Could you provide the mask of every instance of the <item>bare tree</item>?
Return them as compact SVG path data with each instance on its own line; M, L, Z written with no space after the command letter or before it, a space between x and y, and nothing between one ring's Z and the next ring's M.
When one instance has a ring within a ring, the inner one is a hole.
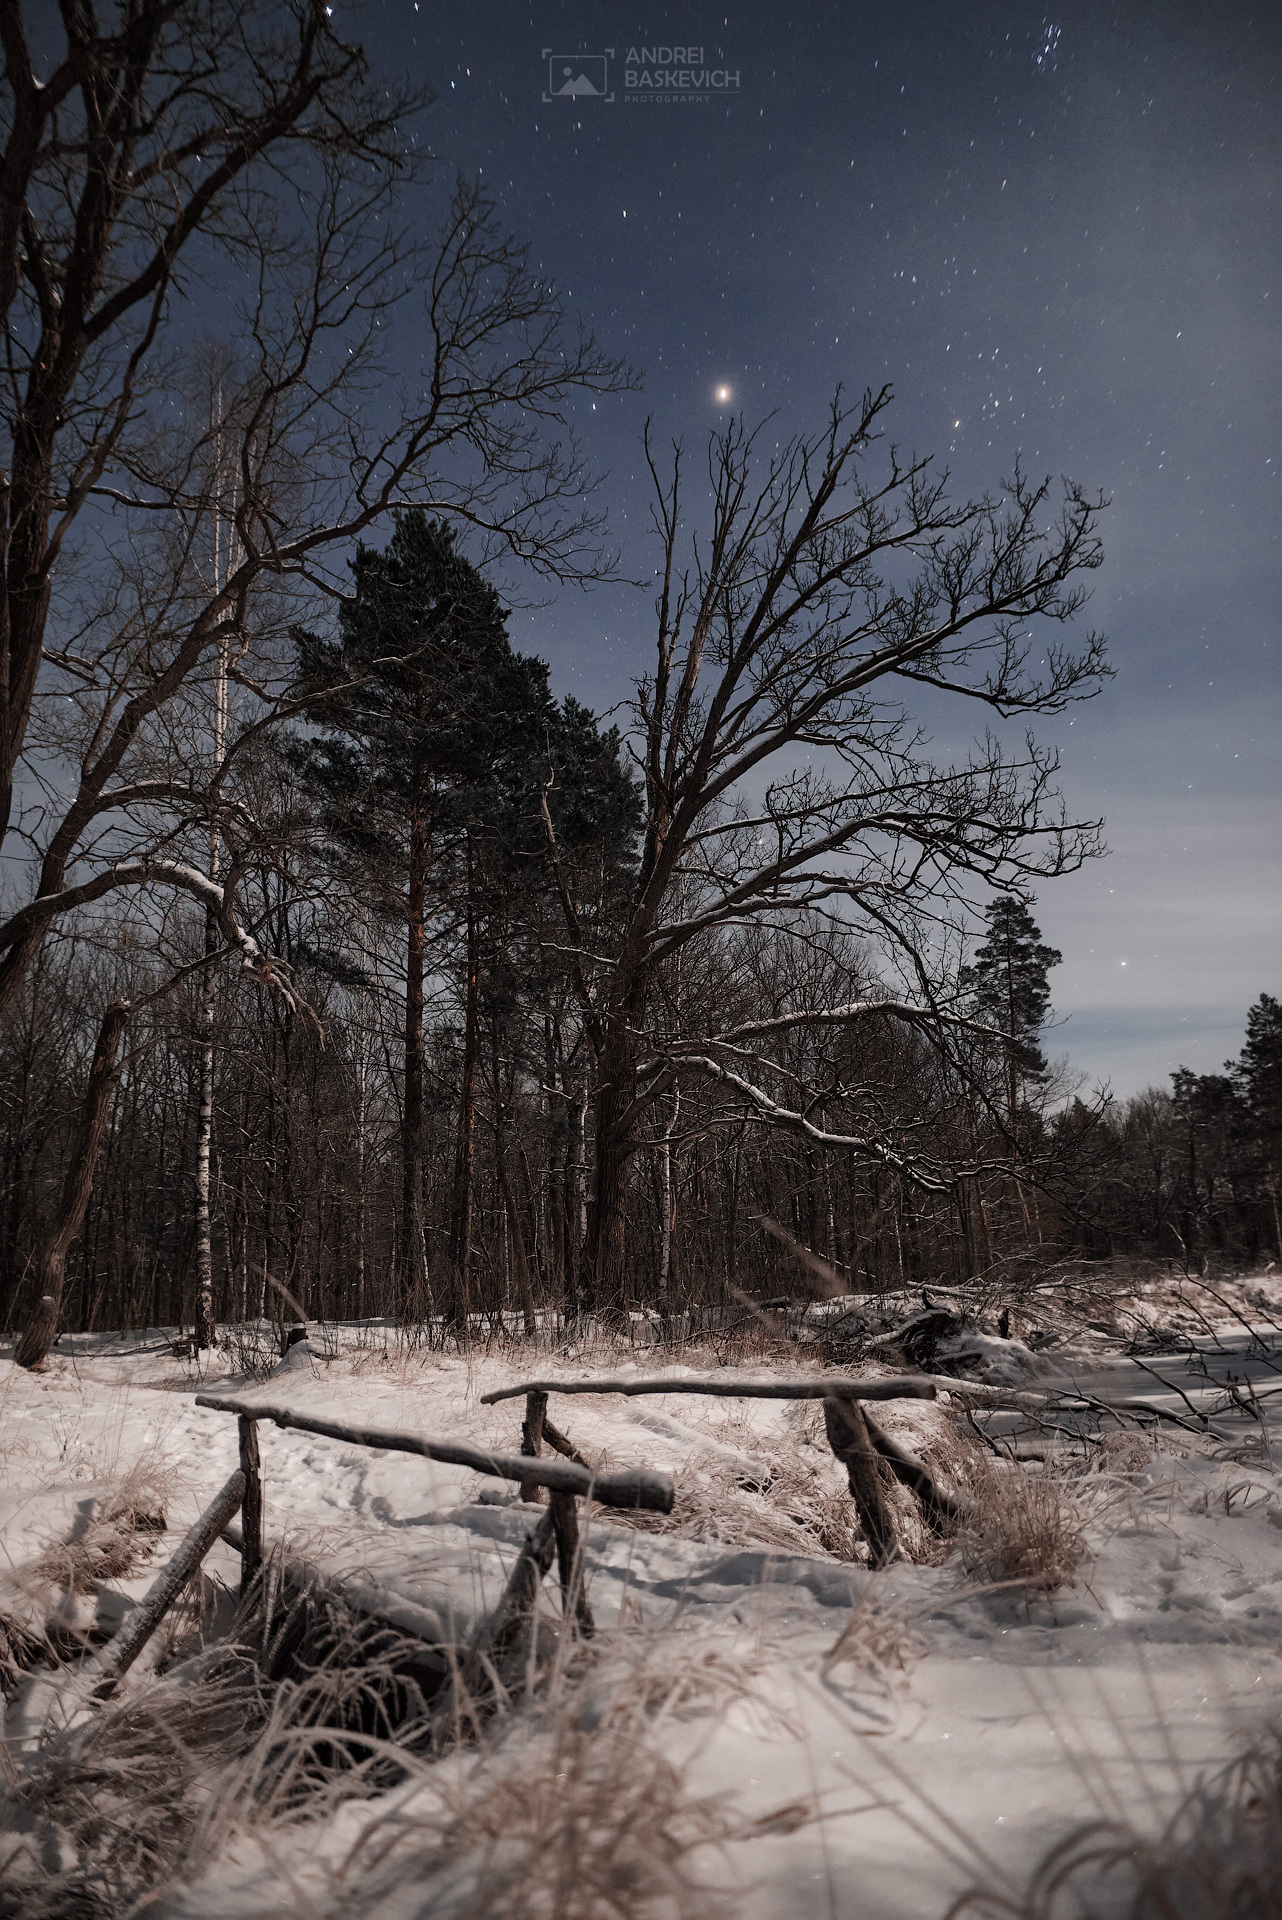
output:
M437 236L421 242L403 196L423 171L411 123L424 98L370 83L363 54L337 37L322 0L121 0L109 32L87 7L63 9L65 50L53 72L36 74L18 0L0 0L5 148L0 167L0 305L7 335L0 426L8 441L0 538L0 796L8 896L0 913L0 1009L12 1000L53 924L126 888L192 898L253 978L286 992L286 969L264 947L237 900L246 865L264 830L235 788L238 763L260 730L292 712L275 669L282 632L310 605L345 592L343 561L355 537L411 502L469 526L482 553L504 552L556 578L596 564L599 527L579 452L561 417L568 395L616 390L627 376L584 335L568 332L556 294L501 229L478 186L460 183ZM191 752L193 703L221 659L241 697L240 723L213 754ZM208 351L191 326L196 301L228 318L219 417L204 404ZM412 317L425 350L417 379L398 383L388 371L389 324L396 310ZM223 565L207 564L214 521L228 530Z
M1084 602L1082 576L1100 563L1095 501L1071 483L1054 518L1047 484L1031 487L1018 472L998 496L950 504L946 476L891 452L879 476L870 471L887 389L848 409L837 395L826 431L767 449L737 423L710 445L710 518L683 550L681 449L664 478L649 447L659 544L656 668L636 688L633 744L645 791L645 837L621 936L604 952L586 936L572 886L559 864L561 898L581 1010L595 1060L595 1180L589 1251L598 1302L617 1302L624 1272L624 1189L648 1108L691 1076L720 1086L726 1118L788 1129L818 1145L850 1148L933 1190L949 1191L964 1170L895 1140L869 1101L864 1129L834 1133L823 1122L824 1089L782 1080L772 1044L795 1025L895 1019L942 1038L951 1020L944 953L965 922L967 891L1070 870L1097 848L1097 823L1070 821L1053 789L1056 759L1029 738L1012 757L993 736L963 764L935 765L902 703L917 686L984 706L1000 719L1055 711L1096 691L1105 670L1103 641L1092 633L1077 652L1053 638ZM664 1029L655 1016L657 982L687 948L723 930L766 925L785 935L800 912L849 924L899 966L907 992L873 991L839 1005L793 1007L765 1018Z
M222 643L242 654L308 598L342 591L341 560L356 535L410 500L473 527L481 539L553 574L573 573L595 554L596 523L574 441L546 434L574 389L614 390L623 376L586 338L567 336L555 291L528 270L523 250L501 234L478 187L460 184L439 237L423 246L398 226L399 195L418 167L404 122L416 103L365 84L362 55L337 39L318 0L290 8L132 0L115 35L98 33L87 11L70 12L66 60L43 84L32 70L18 7L0 4L9 90L0 261L9 354L2 415L10 444L0 605L3 816L31 870L27 897L0 925L0 1002L22 975L54 917L144 876L120 852L136 843L130 808L163 806L186 820L209 817L223 772L204 785L133 777L159 716ZM216 425L193 404L182 309L215 269L231 280L239 345ZM12 821L13 787L41 685L73 708L41 752L60 751L74 779ZM385 364L389 322L398 305L414 312L426 345L421 377L400 391ZM235 529L235 560L216 581L197 562L214 512ZM147 861L148 884L183 884L161 864ZM63 638L50 645L51 607Z

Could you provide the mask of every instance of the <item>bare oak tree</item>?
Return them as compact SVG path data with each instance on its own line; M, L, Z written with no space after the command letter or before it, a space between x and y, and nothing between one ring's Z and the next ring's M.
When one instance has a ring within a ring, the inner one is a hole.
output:
M899 1020L943 1040L953 1019L943 951L965 923L967 892L1072 870L1097 847L1097 822L1071 822L1054 790L1055 758L1028 737L1013 755L993 735L961 764L935 764L903 701L918 687L986 708L1000 720L1053 712L1096 691L1105 669L1103 640L1091 633L1076 652L1055 636L1083 605L1083 576L1100 563L1095 501L1071 483L1053 514L1047 484L1032 487L1018 472L998 496L950 504L946 477L891 450L880 473L871 471L887 389L850 409L837 397L825 432L768 448L737 423L711 443L707 524L685 534L680 447L664 475L651 453L659 544L656 667L636 688L632 742L645 790L645 837L621 936L605 952L587 936L568 877L559 888L583 1022L595 1057L595 1168L589 1258L597 1304L617 1304L623 1280L626 1181L650 1110L690 1077L720 1085L727 1119L789 1129L819 1145L843 1146L940 1192L973 1171L896 1143L870 1102L864 1131L832 1133L823 1122L824 1090L782 1077L771 1041L801 1024ZM792 1007L765 1019L678 1026L657 1017L657 985L687 949L726 929L767 926L784 936L802 914L848 925L898 965L906 993L874 992L841 1004Z

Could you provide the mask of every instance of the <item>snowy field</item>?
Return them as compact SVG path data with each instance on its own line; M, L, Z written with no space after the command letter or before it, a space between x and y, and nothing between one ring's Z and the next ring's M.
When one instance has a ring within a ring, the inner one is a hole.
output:
M1012 1413L967 1422L956 1398L883 1404L881 1422L947 1484L972 1490L980 1514L963 1540L939 1543L921 1527L908 1494L894 1496L905 1559L875 1574L860 1564L853 1510L816 1401L553 1397L548 1413L593 1465L662 1467L679 1488L670 1519L591 1512L584 1561L598 1635L589 1652L562 1641L533 1703L491 1723L484 1744L417 1761L390 1792L296 1809L235 1800L195 1827L181 1864L136 1911L165 1916L605 1914L941 1917L974 1886L1015 1897L1046 1850L1083 1820L1121 1818L1154 1835L1188 1791L1282 1719L1282 1289L1259 1277L1199 1298L1191 1320L1177 1295L1145 1304L1167 1333L1131 1355L1103 1331L1032 1353L1017 1342L978 1341L980 1376L1045 1392L1058 1386L1174 1416L1142 1427L1095 1416L1036 1435ZM482 1393L529 1378L714 1370L713 1351L407 1353L393 1332L365 1329L295 1349L268 1380L236 1375L231 1352L197 1368L160 1335L65 1337L44 1374L1 1364L0 1620L7 1642L5 1913L86 1913L84 1841L59 1824L56 1795L33 1809L26 1784L51 1763L40 1737L71 1666L33 1663L32 1647L115 1627L237 1462L235 1419L194 1405L202 1387L341 1420L518 1451L522 1401L481 1406ZM267 1538L344 1590L350 1602L435 1645L464 1643L496 1601L537 1510L476 1473L260 1424ZM207 1559L203 1592L151 1644L128 1680L128 1701L145 1701L162 1663L225 1631L240 1569L236 1552L220 1541ZM994 1551L1021 1513L1067 1556L1059 1590L994 1580ZM785 1346L734 1366L751 1375L814 1376L817 1362ZM999 1459L975 1430L1022 1436L1020 1462ZM558 1613L555 1572L542 1604Z

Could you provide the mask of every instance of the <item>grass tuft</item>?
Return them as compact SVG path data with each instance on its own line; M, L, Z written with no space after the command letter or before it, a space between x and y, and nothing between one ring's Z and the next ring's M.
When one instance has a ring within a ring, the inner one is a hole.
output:
M1109 1920L1282 1920L1282 1736L1273 1732L1220 1772L1196 1783L1158 1834L1146 1834L1128 1823L1097 1819L1075 1829L1044 1856L1022 1893L1008 1896L972 1889L950 1909L948 1920L1091 1920L1106 1914Z

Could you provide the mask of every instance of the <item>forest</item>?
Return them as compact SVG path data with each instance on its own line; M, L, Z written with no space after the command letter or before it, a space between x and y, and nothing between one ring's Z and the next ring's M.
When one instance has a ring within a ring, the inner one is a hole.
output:
M1028 893L997 892L958 967L912 1003L894 992L866 931L813 897L789 897L785 912L717 918L698 855L673 874L663 912L690 930L651 970L643 1001L650 1061L633 1062L619 1264L594 1259L595 1167L602 1116L602 984L626 944L646 863L647 787L632 737L552 692L545 666L512 650L500 598L442 521L407 510L385 548L361 546L332 631L291 630L286 723L253 736L232 677L194 691L185 717L198 754L204 697L226 702L222 739L250 742L219 798L227 823L254 820L252 839L229 830L241 924L288 990L242 964L198 905L121 892L66 915L5 1006L0 1089L0 1275L6 1327L23 1328L78 1175L92 1178L67 1256L59 1323L74 1330L201 1325L207 1342L218 1323L387 1317L450 1341L551 1315L672 1315L814 1290L794 1245L812 1252L854 1292L974 1283L1007 1307L1049 1274L1122 1259L1228 1269L1277 1255L1282 1093L1282 1008L1266 993L1249 1012L1239 1060L1118 1102L1075 1092L1068 1061L1047 1064L1053 950L1042 943ZM725 838L737 857L751 823L731 811ZM86 1111L97 1093L98 1134L86 1149ZM120 1038L103 1051L112 1008Z
M575 402L630 391L639 377L586 333L475 180L460 175L433 232L406 228L401 211L431 165L404 135L428 96L376 84L315 7L301 12L297 46L230 10L199 59L161 7L142 8L117 94L98 102L71 57L42 88L20 37L6 48L13 113L0 258L8 333L0 783L5 814L0 932L0 1319L34 1365L62 1329L178 1325L207 1348L219 1323L384 1316L443 1339L540 1315L666 1315L807 1291L816 1258L852 1290L989 1280L1002 1298L1067 1261L1245 1262L1279 1251L1279 1005L1261 996L1236 1064L1116 1103L1046 1060L1053 953L1033 919L1038 889L1100 854L1102 821L1074 817L1032 724L1106 688L1106 641L1075 626L1101 559L1102 496L1014 473L979 498L953 498L945 470L894 448L890 389L836 393L821 424L776 422L772 439L735 414L701 449L646 440L654 527L620 557L570 418ZM506 631L512 591L565 592L625 575L653 601L653 652L609 725L558 689ZM980 715L989 732L962 758L933 752L915 697ZM388 356L392 322L408 311L424 331L423 366L408 384ZM194 324L197 284L213 331Z
M277 0L0 0L0 1898L0 1920L794 1920L1277 1919L1281 1824L1282 1008L1265 933L1268 593L1266 364L1267 22L1165 18L1162 32L948 6L908 23L886 8L734 9L664 63L650 113L564 11ZM1135 1093L1089 1080L1071 1037L1121 978L1168 1009L1212 977L1236 1057Z

